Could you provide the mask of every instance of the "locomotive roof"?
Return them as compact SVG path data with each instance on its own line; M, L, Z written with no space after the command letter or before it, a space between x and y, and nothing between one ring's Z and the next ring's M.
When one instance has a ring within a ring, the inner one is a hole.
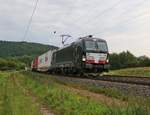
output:
M88 37L82 37L80 38L74 42L71 43L71 44L68 44L62 47L57 50L58 51L67 47L71 45L73 44L72 43L75 43L79 41L80 40L88 40L93 41L94 40L102 42L106 42L106 40L100 38Z
M94 40L104 42L106 42L106 40L99 38L87 37L83 37L78 39L89 40Z

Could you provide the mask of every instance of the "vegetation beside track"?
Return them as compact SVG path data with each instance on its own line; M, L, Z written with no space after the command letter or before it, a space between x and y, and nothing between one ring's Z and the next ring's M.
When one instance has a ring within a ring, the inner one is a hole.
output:
M137 114L148 115L148 108L146 107L144 108L142 104L142 106L136 103L132 103L132 104L125 107L120 106L122 107L109 106L105 103L102 103L100 100L99 102L97 101L95 102L94 100L79 94L74 93L73 91L67 90L68 89L63 86L65 85L47 75L45 75L34 73L24 73L25 76L29 76L23 81L29 81L27 82L26 83L26 87L27 86L34 91L35 94L40 96L42 100L46 102L55 110L63 112L65 114L82 114L82 112L86 114L87 113L94 114L94 115L98 113L112 114L113 115L120 114L118 115L124 114L128 115L133 114ZM113 90L111 94L110 90L106 90L105 92L104 91L100 93L106 93L110 92L109 96L110 96L114 97L110 94L117 95L118 92L113 92ZM64 84L67 86L72 87L72 86L68 84ZM89 89L91 91L95 92L93 91L95 90L91 88L91 90ZM97 89L97 91L100 91L100 89ZM121 98L121 96L123 95L119 94ZM75 87L76 88L79 86ZM84 88L86 87L81 87Z
M143 106L146 110L150 110L150 97L135 96L134 93L125 93L120 90L119 90L115 88L107 88L101 87L94 85L85 84L81 83L77 83L69 82L70 81L66 82L62 80L59 80L55 78L54 78L57 83L58 81L58 83L66 85L66 86L75 88L80 89L87 90L91 92L98 93L96 94L101 94L106 96L111 97L115 99L119 99L119 100L127 102L129 105L142 107L143 109Z
M48 81L41 78L42 77L37 75L39 74L35 74L29 75L28 73L28 77L21 76L23 77L19 80L21 80L24 87L28 88L33 91L34 94L38 96L41 100L48 104L51 109L55 110L55 113L60 114L69 114L67 115L74 114L88 114L92 115L102 113L100 114L104 114L109 113L108 109L106 105L89 100L86 98L76 94L76 93L68 91L69 90L64 89L63 85L61 85L52 80L48 79Z
M136 76L141 77L139 76L144 77L150 77L150 67L139 67L137 68L129 68L125 69L113 70L108 73L105 74L108 75L116 75L129 76Z
M123 93L120 91L114 88L102 88L91 86L87 87L85 87L86 89L92 92L98 93L101 94L105 94L107 96L115 98L126 102L130 105L138 105L140 108L140 106L145 108L146 110L150 110L150 99L149 97L135 96L131 94L127 94L129 95Z
M23 93L23 90L18 86L14 80L12 75L13 75L12 73L4 72L2 73L0 73L0 115L41 115L39 109L38 105L34 103L32 103L32 98L27 96L26 95L24 91Z
M39 73L21 72L0 72L0 87L1 91L0 96L0 115L13 115L11 114L18 115L24 113L24 115L40 115L40 111L39 106L37 103L33 103L32 98L32 97L26 94L25 90L29 90L32 94L36 96L40 103L42 103L48 106L56 114L61 114L69 115L76 114L80 115L87 114L91 115L106 114L116 115L116 114L120 115L124 114L125 115L137 114L148 115L148 110L147 112L144 108L138 105L131 106L133 105L117 107L115 106L110 106L100 101L96 101L88 97L81 95L68 88L72 87L68 85L66 87L64 84L60 83L51 77L47 75L37 74Z

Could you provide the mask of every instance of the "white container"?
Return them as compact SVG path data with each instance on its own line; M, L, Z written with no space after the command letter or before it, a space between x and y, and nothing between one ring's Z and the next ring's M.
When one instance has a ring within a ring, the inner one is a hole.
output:
M52 56L52 55L55 50L49 50L49 51L45 53L38 57L38 71L44 71L42 72L47 71L51 68Z

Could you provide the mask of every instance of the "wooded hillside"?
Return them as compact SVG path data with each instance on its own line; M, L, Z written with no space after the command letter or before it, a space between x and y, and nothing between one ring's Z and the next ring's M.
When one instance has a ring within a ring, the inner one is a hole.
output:
M4 41L0 41L0 57L4 58L7 57L26 56L24 55L29 56L36 56L45 52L49 50L47 49L52 49L56 48L55 46L45 45L37 43L21 42L16 42Z

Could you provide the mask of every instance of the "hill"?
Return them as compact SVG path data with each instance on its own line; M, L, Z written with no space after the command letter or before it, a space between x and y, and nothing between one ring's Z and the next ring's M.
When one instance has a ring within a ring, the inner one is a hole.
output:
M50 49L54 49L58 47L47 45L45 45L37 43L21 42L4 41L0 41L0 56L1 58L10 57L16 57L23 56L28 55L26 56L31 56L33 57L43 53Z

